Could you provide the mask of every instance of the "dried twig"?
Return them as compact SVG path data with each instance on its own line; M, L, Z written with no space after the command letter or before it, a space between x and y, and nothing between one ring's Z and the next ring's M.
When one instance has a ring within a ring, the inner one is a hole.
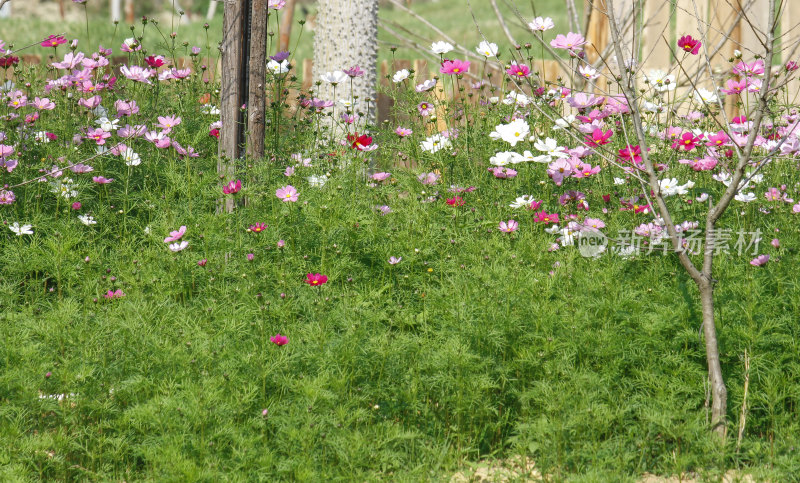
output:
M749 387L749 383L750 361L747 350L745 348L744 355L744 365L745 373L744 377L743 396L739 424L739 428L736 449L738 454L742 441L746 425L747 407L747 399Z

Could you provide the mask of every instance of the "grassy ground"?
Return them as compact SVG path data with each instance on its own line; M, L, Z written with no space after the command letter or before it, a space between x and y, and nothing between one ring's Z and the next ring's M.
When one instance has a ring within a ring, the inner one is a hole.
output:
M512 112L509 106L469 108L453 155L424 153L418 147L428 125L412 114L424 94L393 93L414 135L402 141L390 130L375 132L378 151L360 154L335 144L316 151L316 123L291 112L267 138L274 162L241 162L236 168L248 203L231 214L218 214L217 140L207 135L211 117L194 101L208 88L196 77L154 88L122 80L102 102L112 113L115 99L138 99L142 112L130 121L155 126L155 116L176 114L184 120L169 136L203 155L186 159L143 140L128 142L142 157L142 165L129 167L116 155L92 160L93 174L65 173L77 181L78 198L66 200L53 194L47 182L14 188L18 200L0 211L0 481L279 481L443 481L476 461L527 457L556 481L634 481L646 472L669 476L696 471L710 481L734 467L767 481L792 481L800 472L800 347L800 275L797 269L800 230L790 204L765 200L766 188L783 185L798 200L796 158L777 159L756 189L758 201L735 204L722 221L723 228L762 233L758 252L773 257L763 268L749 265L753 252L721 254L715 265L717 315L722 365L729 392L729 439L721 448L708 431L705 357L697 291L674 257L660 254L583 258L574 246L548 251L555 239L527 210L508 207L518 195L533 195L549 213L602 218L609 236L652 220L652 215L621 211L620 198L640 193L638 184L615 185L610 168L589 179L570 179L556 188L540 163L520 164L517 178L499 181L486 171L490 157L509 146L487 135ZM96 146L69 140L96 121L65 92L52 91L55 111L42 111L36 126L58 136L58 142L34 143L21 118L3 117L0 128L23 153L16 171L2 173L2 182L12 185L41 175L39 170L94 155ZM653 155L683 181L691 177L698 184L687 194L668 198L678 220L700 220L704 212L694 200L702 191L718 195L723 185L674 161L676 154L653 139ZM744 351L750 360L746 423L740 448L736 442L745 382ZM190 247L173 254L162 240L183 224ZM449 184L475 187L460 208L446 204ZM557 200L568 188L586 193L588 213ZM362 169L368 163L393 174L386 183L370 187ZM290 182L301 192L297 203L281 203L275 191ZM286 178L291 153L302 153L313 164ZM437 186L421 186L416 175L436 169L445 176ZM532 129L571 142L539 118L530 117ZM327 274L329 282L316 288L304 282L307 272ZM16 236L6 227L15 222L32 224L33 235ZM498 222L516 218L521 228L511 235L499 232ZM307 176L331 175L322 188L310 186ZM32 95L41 92L43 74L30 79ZM111 185L92 183L94 174L116 179ZM98 224L85 227L76 215L92 215ZM416 168L400 169L396 161L408 156ZM287 346L270 342L277 332L289 337ZM119 288L126 296L108 300L102 295ZM257 221L269 225L262 233L247 231ZM516 150L534 148L525 140Z

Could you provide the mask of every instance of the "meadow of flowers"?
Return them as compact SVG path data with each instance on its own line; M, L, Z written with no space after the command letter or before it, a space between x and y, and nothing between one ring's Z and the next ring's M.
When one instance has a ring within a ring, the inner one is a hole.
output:
M557 85L544 84L536 74L536 47L505 53L486 40L475 49L490 62L503 62L503 76L456 56L445 41L430 46L442 60L436 79L417 82L408 70L392 74L394 113L389 124L365 125L365 101L349 99L347 85L362 69L351 65L319 79L340 84L336 100L282 89L293 84L289 52L269 59L268 159L241 159L232 180L216 176L220 87L202 63L211 46L187 46L192 66L175 68L176 50L161 52L132 38L113 46L80 45L44 32L42 45L53 49L53 59L37 70L21 65L7 38L0 42L0 72L13 79L1 85L0 134L0 475L7 480L440 480L478 460L523 455L556 480L633 481L641 474L698 472L711 478L733 467L778 482L800 474L799 276L796 269L800 218L798 114L787 87L775 99L753 149L759 153L720 227L715 265L717 326L729 398L729 442L721 448L708 431L707 376L697 289L677 260L642 178L642 148L631 134L630 105L616 88L604 94L585 87L602 74L579 62L586 39L576 33L551 34L552 19L536 18L529 27L576 67L576 76ZM749 111L764 81L765 61L736 55L723 85L679 94L676 72L643 71L640 77L649 148L684 247L692 257L702 252L700 227L707 198L715 199L730 183L731 158L753 129ZM740 112L721 126L717 97L732 96ZM698 40L682 37L675 48L684 59L697 54ZM797 64L788 59L772 68L781 79L792 76ZM737 439L746 378L749 385L741 443ZM232 196L238 205L233 213L219 213L220 200ZM108 58L121 52L129 61L115 71Z

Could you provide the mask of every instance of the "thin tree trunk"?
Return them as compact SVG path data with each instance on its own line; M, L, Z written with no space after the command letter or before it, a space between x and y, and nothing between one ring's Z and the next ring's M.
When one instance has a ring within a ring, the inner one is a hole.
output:
M252 0L250 36L249 57L249 88L247 105L248 111L248 127L247 150L248 157L254 159L262 159L265 155L265 120L266 98L265 91L267 35L267 0Z
M216 0L212 0L209 2L209 6L207 12L206 19L208 22L212 21L215 15L218 1Z
M285 6L282 10L282 16L280 27L280 35L278 51L289 51L289 44L291 37L291 33L294 22L294 13L296 1L294 0L288 0Z
M223 40L221 46L222 66L221 87L221 117L222 127L219 140L219 149L218 174L223 183L234 179L236 159L240 157L240 138L243 127L242 122L241 107L244 101L244 92L242 88L244 71L243 67L245 58L244 53L243 41L246 22L245 2L237 0L226 0L224 6L223 33ZM234 200L229 196L220 202L219 209L228 212L232 212L234 208Z
M378 6L378 0L319 0L318 5L317 25L314 37L314 81L319 80L321 74L349 68L357 64L364 72L364 76L352 79L352 93L350 80L335 88L336 99L334 99L334 87L330 84L323 82L315 93L317 97L328 100L348 99L353 98L357 101L356 111L366 122L374 123L376 116L375 102L376 91Z
M713 281L705 281L698 284L701 300L703 319L703 331L705 340L707 364L712 396L711 428L713 432L717 433L722 441L726 440L727 428L726 414L727 410L727 390L723 378L720 361L719 350L714 317Z
M110 10L112 14L110 14L112 22L121 20L122 13L121 4L121 0L111 0Z

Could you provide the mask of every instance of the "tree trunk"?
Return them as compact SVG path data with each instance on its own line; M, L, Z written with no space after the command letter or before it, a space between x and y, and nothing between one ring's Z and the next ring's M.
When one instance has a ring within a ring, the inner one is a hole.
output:
M701 300L703 320L703 330L706 348L707 365L712 397L712 409L711 428L724 442L727 432L726 412L727 408L727 391L724 382L721 368L718 343L714 317L713 286L713 281L705 281L698 284Z
M249 158L262 159L265 154L265 116L266 102L265 83L266 75L267 23L267 0L252 0L250 36L249 57L249 88L247 105L248 121L247 154Z
M378 0L318 0L317 26L314 37L314 83L319 80L321 74L346 69L357 64L365 73L363 77L352 79L352 93L349 80L335 88L335 99L333 85L324 82L317 89L314 96L328 100L349 99L354 98L357 102L355 110L361 116L361 120L373 124L376 117L375 101L376 95Z
M217 3L219 3L215 0L210 0L209 5L207 12L206 19L208 22L212 21L215 15L216 11Z
M226 0L224 6L223 31L223 38L221 46L222 64L221 89L221 116L222 128L220 132L219 149L218 174L223 183L234 179L236 159L240 157L240 147L242 128L242 114L241 107L244 101L243 77L245 73L243 67L245 59L243 42L246 25L246 3L239 0ZM229 195L220 204L220 209L231 213L234 208L234 201Z
M282 10L282 16L280 27L280 32L279 45L277 51L289 51L289 43L291 36L292 27L294 22L294 13L296 1L294 0L288 0L285 6Z

